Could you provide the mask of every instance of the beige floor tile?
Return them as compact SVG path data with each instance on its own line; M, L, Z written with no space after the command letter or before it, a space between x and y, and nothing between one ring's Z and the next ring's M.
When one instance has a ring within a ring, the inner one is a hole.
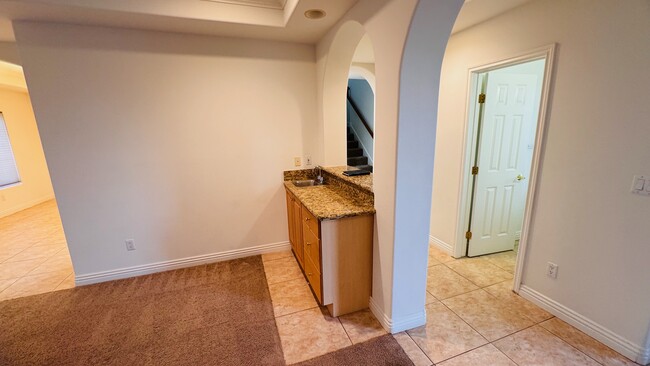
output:
M276 317L285 315L312 308L319 307L311 291L307 282L304 278L298 278L298 279L271 284L268 286L273 304L274 313Z
M0 279L0 292L4 291L7 288L14 283L17 279L15 278L13 279L3 279L5 280Z
M443 362L438 365L443 366L462 366L479 365L502 366L518 366L504 354L491 344L489 344L476 349Z
M453 271L444 265L436 265L428 268L427 277L427 291L438 299L444 299L468 292L477 289L478 287L468 280Z
M52 272L48 273L22 277L15 282L0 293L0 301L15 298L34 295L47 292L54 291L59 284L71 274L68 272Z
M61 282L55 289L55 291L73 288L76 287L75 282L75 277L74 273L72 273Z
M430 261L434 260L440 263L445 263L454 261L457 260L436 246L432 244L429 244L429 259ZM434 264L429 264L429 266L433 265Z
M435 254L436 252L433 250L438 248L434 248L430 243L429 247L428 256L428 263L427 265L428 267L436 265L443 263L442 262L438 261L435 256Z
M441 303L434 303L426 306L427 316L427 321L426 325L407 331L408 334L423 351L432 362L437 363L453 357L488 343L485 339L468 325L459 317Z
M516 265L517 252L512 251L505 252L499 253L489 255L482 257L491 263L510 273L514 273Z
M520 296L512 291L512 281L505 281L485 288L483 289L500 300L520 310L522 315L526 316L535 323L539 323L553 317L554 316L536 305Z
M42 259L28 260L16 262L5 262L0 265L0 279L4 279L17 278L21 277L25 275L43 263L47 259L43 258Z
M442 302L489 341L493 341L531 326L535 323L528 318L520 314L518 310L492 296L481 289L444 300Z
M292 257L285 258L269 261L264 263L265 272L268 284L272 284L304 277L296 260Z
M484 287L513 278L512 274L492 264L483 258L466 258L464 259L445 264L451 269L480 287Z
M574 327L557 318L553 318L540 324L544 328L563 340L589 356L605 366L633 366L637 364L629 360L620 354Z
M352 345L352 344L339 320L328 315L326 310L320 308L316 308L276 318L277 325L285 360L288 364L292 364L316 357Z
M43 258L44 260L53 256L57 253L65 249L65 246L59 245L46 245L42 246L33 246L22 251L6 261L7 262L12 262L28 260Z
M373 338L381 336L387 333L382 326L369 309L358 311L353 313L340 316L339 319L352 343L355 344L364 342Z
M428 304L439 301L431 294L427 290L425 300L425 304Z
M262 254L262 258L263 262L279 259L291 257L293 257L293 254L291 250L286 250L284 251Z
M393 334L393 336L400 345L415 366L430 366L434 364L431 361L422 351L413 340L406 332L399 332L401 333Z
M573 347L547 331L538 325L532 327L497 341L493 343L498 349L519 365L537 365L570 366L598 366L598 363Z
M73 270L72 264L69 256L55 256L48 259L33 270L29 272L29 275L45 273L50 272L54 272L65 271L72 272Z

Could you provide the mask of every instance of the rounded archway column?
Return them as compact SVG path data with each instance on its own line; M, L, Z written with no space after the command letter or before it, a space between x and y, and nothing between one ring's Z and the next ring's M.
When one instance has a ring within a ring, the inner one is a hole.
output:
M416 7L405 45L400 72L399 107L397 134L394 226L394 242L391 331L397 332L424 324L426 320L424 307L427 275L428 245L438 104L441 67L447 43L455 20L463 4L463 0L430 1L421 0Z

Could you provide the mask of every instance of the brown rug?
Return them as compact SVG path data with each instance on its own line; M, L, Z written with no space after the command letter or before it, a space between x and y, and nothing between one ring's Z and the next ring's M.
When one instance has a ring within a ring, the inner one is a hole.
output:
M284 361L261 257L257 256L247 258L116 281L0 302L0 365L283 365Z
M361 343L297 364L295 366L347 366L352 365L359 366L363 365L384 366L414 366L412 362L392 335L386 335Z

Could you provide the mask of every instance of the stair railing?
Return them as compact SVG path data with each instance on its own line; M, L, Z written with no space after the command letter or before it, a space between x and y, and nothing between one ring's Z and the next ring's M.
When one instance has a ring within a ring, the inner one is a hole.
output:
M347 99L351 106L353 110L357 115L365 128L372 138L374 139L374 134L368 123L366 119L363 115L360 109L351 96L351 91L349 87L347 89Z

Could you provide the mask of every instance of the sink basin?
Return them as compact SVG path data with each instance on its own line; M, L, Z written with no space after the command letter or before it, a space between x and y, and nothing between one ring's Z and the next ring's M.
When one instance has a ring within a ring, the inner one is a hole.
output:
M297 187L305 187L321 185L322 184L318 184L315 180L311 179L307 179L309 180L297 180L293 181L293 184Z

